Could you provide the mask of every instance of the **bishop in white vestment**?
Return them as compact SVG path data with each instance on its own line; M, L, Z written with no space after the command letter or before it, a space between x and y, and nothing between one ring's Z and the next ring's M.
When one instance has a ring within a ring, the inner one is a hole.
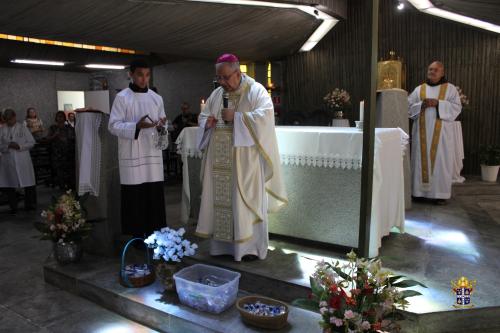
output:
M17 209L17 196L16 189L21 188L25 188L25 210L35 209L36 201L36 188L35 175L29 150L35 145L35 141L31 133L27 127L22 124L17 122L15 112L8 108L4 113L6 124L0 128L0 187L8 194L11 213L16 213Z
M147 63L135 60L130 67L130 73L133 83L116 95L112 108L108 128L110 132L118 137L118 153L121 188L121 207L122 233L140 237L147 236L153 232L166 226L163 182L164 180L162 151L155 147L154 137L158 127L164 125L166 119L162 97L148 88L150 69Z
M231 254L236 261L241 261L242 257L248 255L266 259L268 243L268 212L276 211L287 203L287 195L282 180L277 142L274 125L274 111L271 99L265 88L250 77L240 72L238 59L234 55L226 54L219 58L216 65L217 79L221 86L213 91L199 117L199 148L205 150L202 166L202 197L196 235L211 239L210 250L211 255Z
M451 197L451 188L452 184L454 144L452 123L461 111L461 104L459 95L455 86L444 79L444 65L439 62L433 62L428 68L428 78L427 82L417 87L408 97L409 105L409 117L414 120L412 132L412 150L411 154L412 176L412 196L435 199L438 204Z

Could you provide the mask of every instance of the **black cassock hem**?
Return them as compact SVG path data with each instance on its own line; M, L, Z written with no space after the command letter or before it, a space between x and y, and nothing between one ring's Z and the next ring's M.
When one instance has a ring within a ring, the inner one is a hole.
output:
M153 233L153 231L158 230L166 226L165 206L164 195L164 181L158 182L146 183L135 185L121 185L121 212L122 234L127 234L136 237L146 237Z

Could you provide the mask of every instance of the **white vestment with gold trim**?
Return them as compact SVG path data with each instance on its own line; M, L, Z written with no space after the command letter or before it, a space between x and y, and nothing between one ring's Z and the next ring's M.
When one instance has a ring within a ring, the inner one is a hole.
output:
M412 195L416 197L422 197L436 199L449 199L451 195L454 145L452 123L461 111L460 97L455 86L446 82L447 88L442 85L430 86L425 84L417 87L408 97L409 105L409 117L414 120L412 131L411 161L412 171ZM439 99L438 107L429 107L422 113L422 96L431 99ZM420 131L422 122L420 117L425 117L425 145L422 145ZM441 129L436 132L436 122L441 118ZM423 156L423 146L427 147ZM427 182L423 179L426 172ZM441 89L445 93L440 97ZM422 163L423 158L428 161ZM434 140L437 145L432 145Z
M236 111L233 124L226 124L221 119L221 111L223 104L223 88L218 88L211 94L199 118L199 147L204 153L201 176L203 190L198 225L196 231L197 235L212 239L210 249L211 255L232 254L236 261L240 261L243 256L249 254L255 255L262 259L266 258L268 243L268 211L276 211L288 201L282 178L274 122L274 110L270 96L264 87L246 75L242 75L242 81L237 91L231 92L229 98ZM205 129L206 120L211 114L220 120L215 129Z

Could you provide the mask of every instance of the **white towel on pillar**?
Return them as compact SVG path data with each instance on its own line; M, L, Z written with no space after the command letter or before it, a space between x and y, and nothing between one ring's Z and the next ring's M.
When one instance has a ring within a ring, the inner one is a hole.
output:
M79 165L78 186L78 194L81 195L89 193L95 196L99 196L100 173L101 163L101 141L99 135L99 127L101 126L102 116L101 112L79 112L77 115L76 128L75 126L77 145L77 156Z

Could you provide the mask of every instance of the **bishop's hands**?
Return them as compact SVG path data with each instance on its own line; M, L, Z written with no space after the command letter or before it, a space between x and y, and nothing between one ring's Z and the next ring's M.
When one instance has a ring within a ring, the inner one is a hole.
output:
M223 108L221 113L222 117L222 119L226 122L233 122L234 118L235 111L234 109L224 108Z
M422 108L424 109L430 107L437 107L439 103L440 102L436 99L424 99L422 103Z
M216 125L218 120L213 116L212 115L208 117L205 124L205 128L208 129L214 128Z

